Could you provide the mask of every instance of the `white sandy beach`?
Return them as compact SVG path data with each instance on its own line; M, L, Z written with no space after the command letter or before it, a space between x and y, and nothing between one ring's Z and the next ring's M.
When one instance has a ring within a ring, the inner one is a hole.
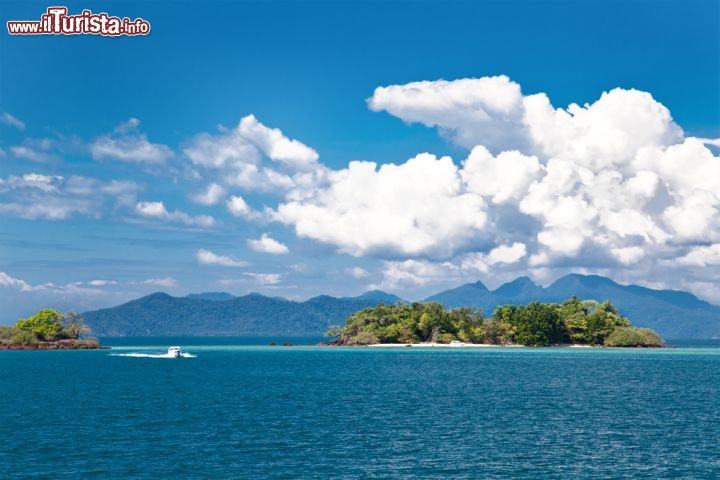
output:
M513 344L497 345L499 344L476 344L470 343L452 344L442 343L422 342L420 343L395 343L373 344L367 345L367 347L374 348L404 348L408 347L421 348L522 348L526 347L525 345ZM549 345L552 347L580 348L595 348L599 347L595 345L577 344L563 344L559 345Z
M420 343L394 343L374 344L368 345L368 347L375 348L403 348L407 347L422 348L481 348L504 347L525 347L522 345L506 345L484 344L463 343L461 344L434 343L428 342L422 342Z

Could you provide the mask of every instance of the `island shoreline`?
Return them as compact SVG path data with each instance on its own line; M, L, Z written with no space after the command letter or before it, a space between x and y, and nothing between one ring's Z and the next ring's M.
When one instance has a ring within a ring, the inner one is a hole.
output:
M611 348L626 349L631 348L652 349L673 348L666 345L656 346L635 346L629 347L623 346L613 347L602 345L574 344L531 345L511 344L464 343L461 345L453 345L446 343L418 342L420 343L381 343L362 345L327 343L319 343L318 346L339 347L364 348L444 348L448 349L465 348L477 349L480 348L568 348L591 349L606 349ZM295 346L293 345L282 345L285 346Z
M71 340L59 340L61 341L42 342L27 344L12 343L8 344L0 343L0 351L30 351L65 350L105 350L110 349L110 347L81 341Z

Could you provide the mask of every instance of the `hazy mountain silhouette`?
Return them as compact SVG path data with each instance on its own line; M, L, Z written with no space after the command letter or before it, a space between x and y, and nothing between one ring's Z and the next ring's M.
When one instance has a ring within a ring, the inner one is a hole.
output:
M396 296L382 291L373 290L356 297L339 298L323 295L299 303L277 297L268 297L255 293L239 297L222 292L194 294L179 298L162 293L157 293L111 308L87 312L82 315L97 336L320 336L333 324L343 324L349 315L358 310L383 303L390 304L403 300ZM547 287L538 286L526 277L521 277L492 291L480 282L470 283L432 295L423 301L437 301L448 307L468 306L482 309L486 316L490 315L499 304L524 304L534 301L559 303L574 295L582 299L609 300L636 326L652 328L667 338L720 338L720 307L699 299L688 292L652 289L633 285L624 286L602 276L571 274L559 279Z
M82 315L95 335L103 337L134 336L314 336L323 335L329 325L337 323L343 324L346 318L355 311L382 303L395 303L400 298L383 292L369 292L358 297L344 298L319 296L300 303L276 297L268 297L255 293L226 299L216 294L198 294L180 298L161 293L156 293L110 308L87 312Z
M477 283L465 285L433 295L426 300L441 302L447 307L470 306L482 309L489 316L499 304L523 304L532 301L559 303L574 295L580 298L601 301L610 300L635 326L652 328L667 338L720 338L720 308L698 298L687 292L668 290L655 290L634 285L624 286L602 276L570 274L559 279L545 288L536 285L525 276L505 284L493 291L484 290L477 288Z

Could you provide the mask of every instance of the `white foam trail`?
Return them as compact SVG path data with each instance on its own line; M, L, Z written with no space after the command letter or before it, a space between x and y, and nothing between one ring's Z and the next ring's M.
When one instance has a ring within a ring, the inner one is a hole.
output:
M156 354L134 353L114 353L108 355L111 356L131 357L142 358L160 358L169 359L178 358L173 355L169 354ZM180 357L187 358L195 358L198 356L187 353L182 353Z

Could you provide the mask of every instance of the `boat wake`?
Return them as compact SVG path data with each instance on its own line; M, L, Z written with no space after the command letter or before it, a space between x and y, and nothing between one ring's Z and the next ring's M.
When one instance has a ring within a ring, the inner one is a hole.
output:
M171 359L178 358L196 358L197 356L186 352L182 352L180 347L173 346L169 348L167 353L161 354L134 353L124 353L110 354L108 355L115 356L131 357L148 358L167 358Z
M131 357L144 358L163 358L167 359L182 358L195 358L198 356L188 353L183 353L178 356L171 354L157 354L135 353L113 353L108 355L111 356Z

